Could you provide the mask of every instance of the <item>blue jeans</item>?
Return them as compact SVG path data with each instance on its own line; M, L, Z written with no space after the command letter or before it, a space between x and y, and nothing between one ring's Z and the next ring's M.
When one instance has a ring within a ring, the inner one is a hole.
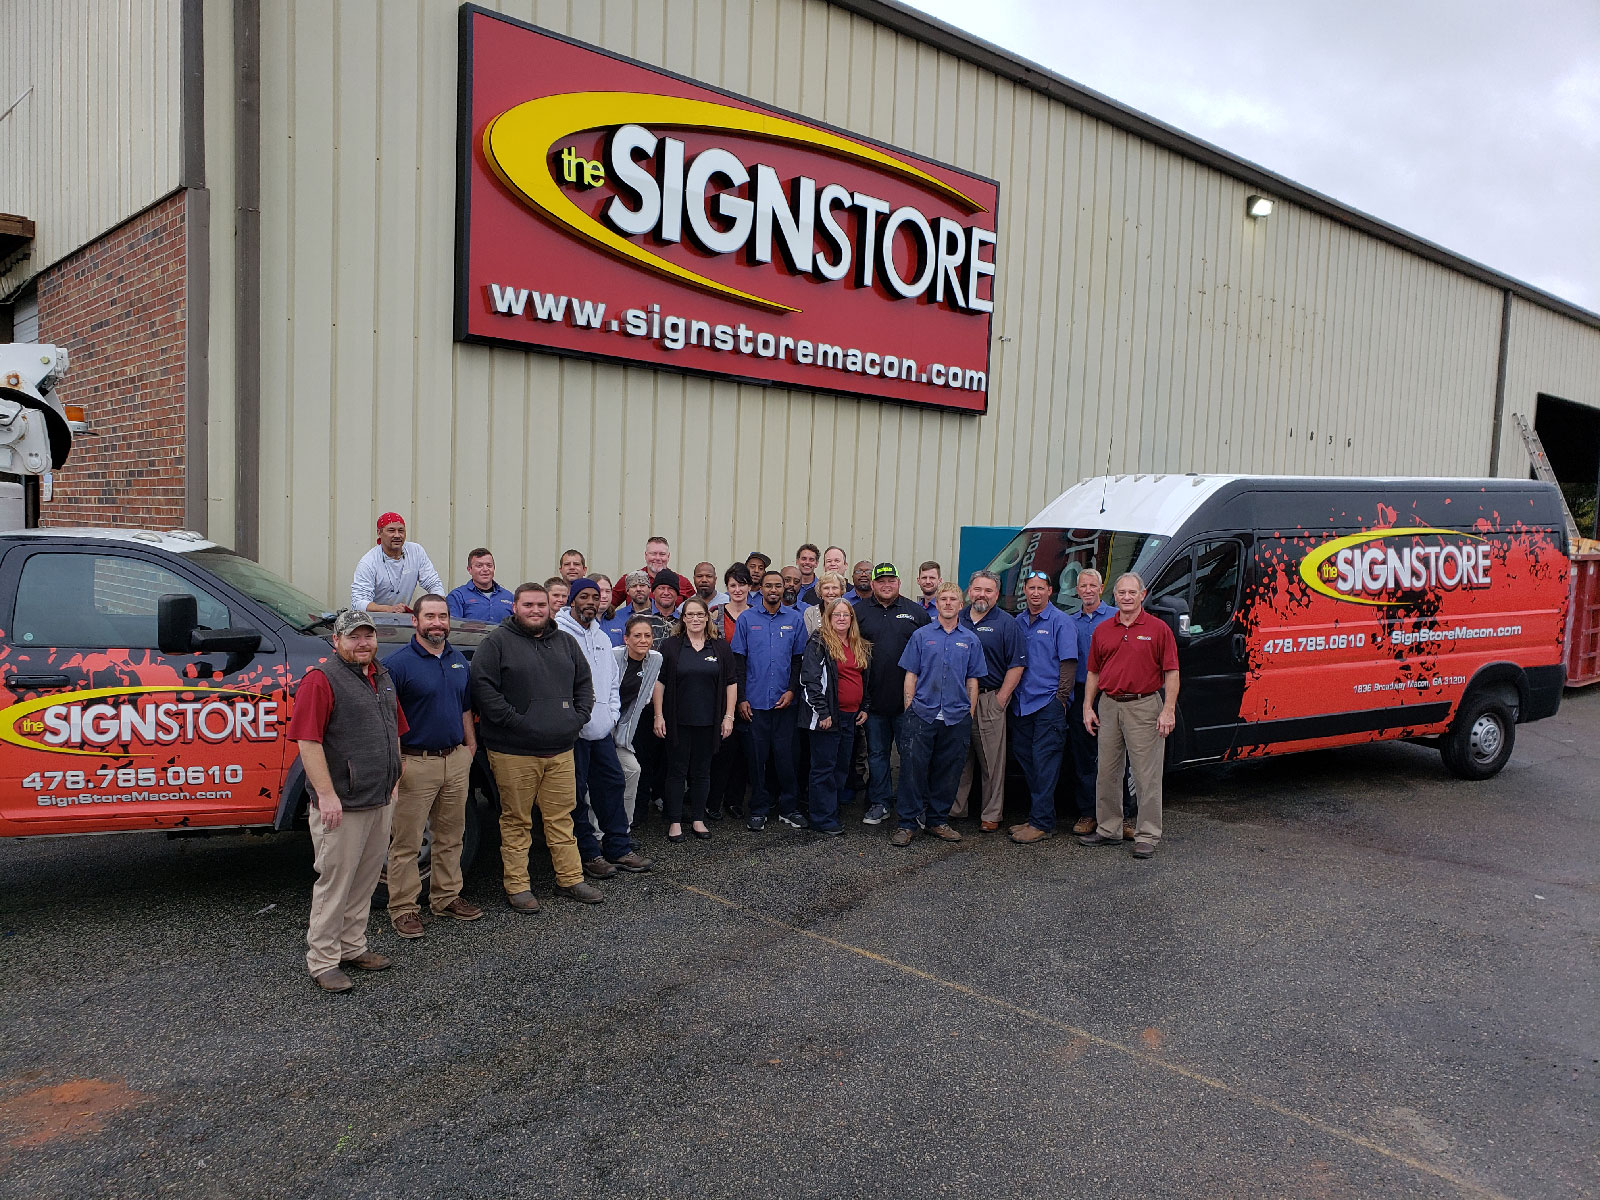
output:
M624 857L633 849L624 802L624 777L612 737L608 735L592 741L580 738L573 749L577 796L573 820L580 856L585 862L597 857L613 860ZM591 808L603 836L597 841L589 816Z
M947 824L963 764L970 744L972 723L970 715L954 724L926 721L909 711L901 716L899 744L901 763L897 810L899 828L915 829L920 818L931 828Z
M796 721L795 709L791 707L780 710L752 710L749 742L749 773L752 786L750 817L764 817L775 807L780 816L798 812L793 750ZM776 780L770 779L766 768L769 754L774 764Z
M868 806L880 806L887 810L893 806L894 798L891 776L891 750L898 735L904 713L892 716L870 713L866 725L868 777Z
M1009 740L1028 787L1031 803L1028 824L1048 833L1055 829L1055 791L1067 734L1066 711L1056 698L1051 697L1036 711L1025 716L1013 713L1010 718Z
M840 828L838 811L851 763L856 715L852 712L841 713L840 723L829 730L809 730L810 756L809 815L812 828L824 831Z

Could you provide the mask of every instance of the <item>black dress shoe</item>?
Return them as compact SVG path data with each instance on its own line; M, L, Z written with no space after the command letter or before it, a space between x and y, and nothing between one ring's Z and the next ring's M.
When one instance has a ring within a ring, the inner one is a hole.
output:
M677 834L668 834L667 839L669 842L680 843L684 840L684 834L681 832Z
M720 821L724 819L722 811L719 807L718 809L708 809L706 816L709 821Z
M711 840L713 834L708 830L699 830L691 828L688 833L700 841Z

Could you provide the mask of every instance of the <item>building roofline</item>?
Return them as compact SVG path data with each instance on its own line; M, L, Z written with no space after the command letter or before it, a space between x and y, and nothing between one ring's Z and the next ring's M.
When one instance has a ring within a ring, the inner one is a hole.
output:
M1073 109L1281 199L1521 299L1594 328L1600 328L1600 315L1340 202L1070 80L1038 64L960 30L898 0L828 0L834 6L856 14L1030 88Z

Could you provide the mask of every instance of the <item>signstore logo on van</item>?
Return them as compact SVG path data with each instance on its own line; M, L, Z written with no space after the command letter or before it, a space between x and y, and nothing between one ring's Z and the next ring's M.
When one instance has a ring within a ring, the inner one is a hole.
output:
M59 695L47 695L0 710L0 741L24 748L65 755L135 757L177 744L273 741L278 737L279 703L255 693L228 689L180 689L168 684L86 689L65 700ZM159 692L173 698L159 701L149 696ZM144 747L122 752L121 747Z
M1419 592L1442 592L1490 587L1491 547L1482 537L1428 526L1382 530L1336 538L1308 554L1300 566L1301 579L1315 591L1340 601L1376 606L1414 602Z

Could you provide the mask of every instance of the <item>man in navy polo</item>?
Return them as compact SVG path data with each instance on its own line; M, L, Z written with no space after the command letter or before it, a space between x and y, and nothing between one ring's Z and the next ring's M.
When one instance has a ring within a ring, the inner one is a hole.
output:
M1029 820L1010 829L1011 840L1025 844L1055 836L1055 791L1067 735L1066 726L1076 676L1077 640L1071 620L1051 602L1052 579L1043 571L1028 571L1024 578L1025 609L1015 618L1023 636L1026 659L1023 676L1012 698L1009 737L1031 795Z
M961 623L975 632L985 653L986 671L978 686L971 743L950 816L966 817L971 798L969 792L975 776L974 765L982 772L981 828L985 831L997 831L1003 814L1007 744L1007 706L1023 674L1025 658L1022 635L1013 617L997 607L1002 584L996 574L983 569L974 573L969 583L969 605L960 614Z
M978 697L978 685L988 666L977 633L959 623L962 593L955 583L941 583L935 593L938 620L915 629L897 663L904 672L903 697L906 706L899 737L901 764L897 802L898 827L890 840L897 848L909 845L919 824L944 841L961 841L961 836L948 823L961 763L971 741L971 713Z
M452 590L446 598L450 616L457 620L472 620L496 625L512 614L512 593L495 581L495 564L492 554L487 548L479 547L469 553L467 563L469 582Z
M464 656L447 642L451 612L446 598L431 593L415 601L412 617L415 633L410 642L384 659L408 728L400 739L403 770L397 792L388 859L388 910L395 933L404 938L424 937L419 904L421 885L417 862L425 826L432 829L430 900L432 914L470 922L482 916L482 910L462 899L461 857L471 763L476 752L476 735L469 696L469 666Z
M761 604L747 609L736 623L731 647L734 654L739 719L749 724L749 775L753 786L748 827L753 831L763 830L776 793L778 820L797 829L807 827L807 818L799 811L793 747L796 722L790 707L797 691L800 657L807 639L801 612L783 603L785 584L781 572L769 570L761 578ZM776 771L775 782L765 768L770 754Z
M873 644L873 654L868 673L866 699L868 718L866 729L868 779L868 806L862 822L873 826L887 819L894 791L891 781L891 749L896 744L905 707L903 671L897 663L915 631L931 622L928 613L918 604L900 594L900 580L894 563L882 562L872 570L871 598L855 606L863 637Z

